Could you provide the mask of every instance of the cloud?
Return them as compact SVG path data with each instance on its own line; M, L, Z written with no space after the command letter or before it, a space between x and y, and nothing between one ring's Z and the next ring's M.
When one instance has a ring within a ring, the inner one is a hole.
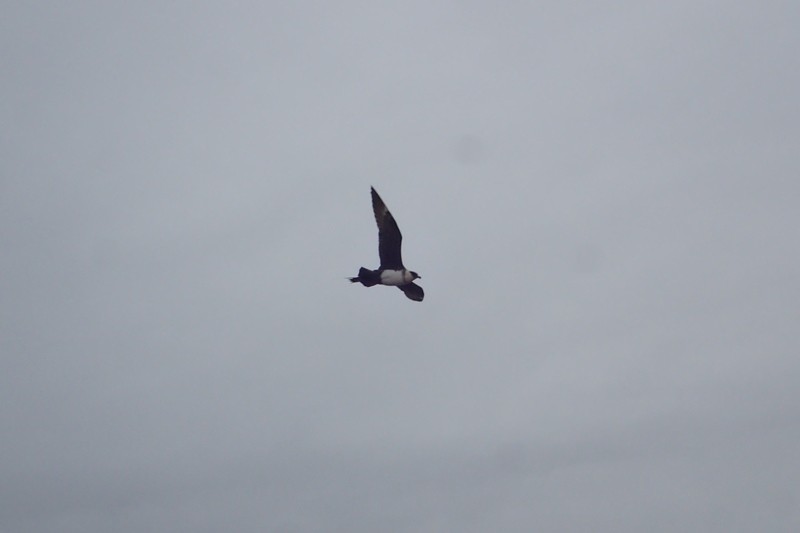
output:
M0 526L12 531L271 530L411 531L647 530L794 531L798 525L795 452L798 435L796 301L797 153L797 13L784 6L625 5L615 8L550 5L365 7L347 3L335 6L76 6L17 6L0 22L3 50L0 236L4 251L0 267L0 439L3 443ZM425 277L426 302L413 306L395 289L354 287L344 280L362 266L377 266L376 237L368 186L378 188L404 231L404 259Z

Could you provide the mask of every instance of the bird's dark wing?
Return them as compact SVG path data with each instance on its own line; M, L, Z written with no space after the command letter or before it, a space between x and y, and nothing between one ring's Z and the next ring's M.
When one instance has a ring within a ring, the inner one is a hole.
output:
M421 287L412 282L408 284L399 286L397 287L402 291L403 291L408 298L418 302L423 300L424 296L424 292Z
M379 246L380 268L398 270L404 268L402 263L401 254L401 250L402 236L395 220L374 188L371 188L372 201L375 217L379 231Z

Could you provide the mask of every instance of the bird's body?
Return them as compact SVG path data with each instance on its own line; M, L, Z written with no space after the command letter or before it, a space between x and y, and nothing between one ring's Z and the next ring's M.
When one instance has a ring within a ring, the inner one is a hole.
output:
M404 269L402 270L384 270L380 272L380 283L384 285L393 286L399 286L411 283L415 279L410 271Z
M376 270L371 270L361 267L358 276L350 278L350 282L359 282L368 287L379 285L396 286L405 293L407 297L415 301L422 301L424 297L424 290L413 282L420 277L418 274L405 268L402 263L401 252L402 236L396 222L375 190L371 188L372 201L374 214L379 231L379 255L381 263L380 268Z

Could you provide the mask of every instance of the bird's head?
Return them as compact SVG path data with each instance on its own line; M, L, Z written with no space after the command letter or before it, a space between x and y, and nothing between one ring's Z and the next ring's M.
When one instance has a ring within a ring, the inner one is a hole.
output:
M412 280L419 279L421 279L421 276L417 273L413 271L410 272L410 273L412 277Z

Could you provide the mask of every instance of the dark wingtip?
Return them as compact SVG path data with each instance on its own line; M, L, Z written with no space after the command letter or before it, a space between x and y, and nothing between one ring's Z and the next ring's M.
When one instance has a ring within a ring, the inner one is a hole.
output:
M382 199L375 189L371 186L371 194L373 205L373 207L380 206L384 209L385 209L385 204L384 204Z

